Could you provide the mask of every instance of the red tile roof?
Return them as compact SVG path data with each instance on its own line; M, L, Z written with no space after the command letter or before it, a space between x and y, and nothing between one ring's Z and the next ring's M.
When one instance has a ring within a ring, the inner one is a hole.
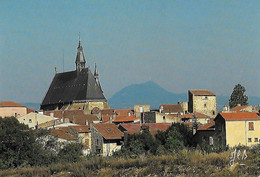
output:
M68 140L75 140L78 139L74 136L70 134L65 130L67 129L52 129L50 133L50 135L63 139Z
M69 118L72 122L73 123L82 125L86 125L86 123L87 121L89 126L91 122L92 123L95 121L99 121L98 117L94 115L77 115L79 116L70 117Z
M35 110L28 108L27 109L27 114L31 113L32 111L34 114Z
M102 113L100 114L105 115L114 115L115 113L115 109L104 109L99 111Z
M183 112L183 109L180 104L162 104L158 107L160 107L161 110L162 108L162 113L178 112Z
M88 125L89 126L85 125L81 125L83 126L69 126L69 128L73 129L80 133L87 132L91 131L90 130L90 126Z
M85 114L83 110L69 110L63 111L57 110L59 111L48 111L44 112L45 115L49 115L49 117L51 113L54 113L54 117L61 118L67 118L72 122L76 124L85 125L86 125L86 120L89 124L92 123L94 122L92 121L97 121L99 120L97 116L93 115Z
M130 109L116 109L115 111L117 115L122 116L128 116L130 115L128 114L133 115L133 111Z
M53 114L53 116L57 118L63 118L63 111L58 110L56 111L46 111L45 110L44 115L50 116L52 112Z
M140 119L140 117L136 117L132 115L133 116L116 116L114 120L112 121L115 122L134 122L136 120Z
M232 112L230 113L219 113L219 114L215 119L220 115L222 117L226 120L228 121L231 120L237 121L240 120L260 120L259 116L256 113L252 112Z
M149 128L150 133L153 135L158 134L156 133L160 130L161 131L165 131L173 124L169 123L146 123L142 125L144 126L148 126ZM126 124L121 124L119 125L125 129L127 134L138 134L140 131L140 124L138 123L130 123Z
M215 124L215 123L216 122L212 121L210 122L207 124L206 124L199 126L198 130L214 130Z
M188 91L195 95L208 96L216 96L216 94L215 93L208 90L190 90Z
M179 115L179 117L183 119L188 118L194 118L194 114L196 118L209 118L209 116L201 113L195 112L196 113L192 113L183 115Z
M247 105L243 106L237 106L231 109L230 111L232 111L237 112L242 110L243 109L247 108L249 106Z
M124 135L117 127L116 125L112 123L108 123L104 124L103 123L100 123L96 124L92 124L94 128L95 127L98 130L103 137L108 140L109 139L121 139Z
M102 119L101 117L103 123L106 122L108 122L110 119L113 120L113 115L102 115Z
M1 101L0 103L0 107L27 107L23 105L21 105L21 104L10 101Z

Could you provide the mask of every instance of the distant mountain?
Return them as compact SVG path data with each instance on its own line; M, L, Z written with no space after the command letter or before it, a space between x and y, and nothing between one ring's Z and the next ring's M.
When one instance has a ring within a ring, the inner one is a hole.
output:
M160 103L161 104L177 104L178 101L188 101L187 95L189 95L187 93L179 94L175 94L168 91L161 87L157 84L151 81L149 81L144 83L131 85L124 88L115 94L108 100L109 104L112 108L120 108L118 109L130 108L132 109L135 104L150 104L152 109L158 109ZM224 105L228 105L229 97L230 96L217 96L217 106L220 111ZM249 104L252 105L259 105L260 103L260 98L255 96L249 96Z
M175 94L168 91L161 87L157 84L151 81L149 81L144 83L131 85L124 88L111 97L108 101L110 106L113 108L117 108L121 109L128 108L132 108L136 104L147 104L151 105L151 109L158 109L160 103L161 104L177 104L178 101L187 101L187 94Z
M24 105L28 108L35 110L37 110L37 112L40 108L40 103L20 103L20 104Z

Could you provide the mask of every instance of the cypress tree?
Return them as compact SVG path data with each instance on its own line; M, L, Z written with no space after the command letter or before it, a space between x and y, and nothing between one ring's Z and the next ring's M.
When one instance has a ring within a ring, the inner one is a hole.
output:
M229 104L230 108L232 108L238 105L239 103L242 107L244 105L248 105L248 96L245 95L245 91L246 91L245 87L240 84L237 84L234 88L229 100Z

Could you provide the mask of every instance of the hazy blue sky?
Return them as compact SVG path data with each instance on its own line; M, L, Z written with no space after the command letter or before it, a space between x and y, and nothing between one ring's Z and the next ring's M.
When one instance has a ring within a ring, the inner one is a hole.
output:
M58 1L23 1L19 0L15 1L4 0L0 2L0 100L11 100L21 102L41 102L49 86L54 75L54 67L58 66L58 71L62 72L62 53L64 49L65 63L65 71L74 70L75 66L76 49L78 44L78 33L81 32L81 38L87 63L93 69L95 61L97 63L104 92L107 98L126 86L135 83L140 83L151 80L168 90L175 93L186 93L188 89L210 89L220 95L230 95L235 84L240 83L246 87L248 95L259 96L260 84L259 80L260 74L259 68L260 64L260 1L230 1L226 0L206 1L160 1L143 1L139 0L133 1L106 1Z

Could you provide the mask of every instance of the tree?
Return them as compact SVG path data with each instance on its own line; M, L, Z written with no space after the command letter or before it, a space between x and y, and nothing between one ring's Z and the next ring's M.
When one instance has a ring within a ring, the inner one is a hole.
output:
M239 84L237 84L234 88L229 100L229 104L230 108L232 108L238 105L239 103L242 107L242 105L248 105L248 96L245 95L245 91L246 91L245 87Z
M62 162L76 162L80 160L83 154L82 152L83 146L83 144L79 143L71 143L67 144L62 148L58 154L58 155L60 158Z

